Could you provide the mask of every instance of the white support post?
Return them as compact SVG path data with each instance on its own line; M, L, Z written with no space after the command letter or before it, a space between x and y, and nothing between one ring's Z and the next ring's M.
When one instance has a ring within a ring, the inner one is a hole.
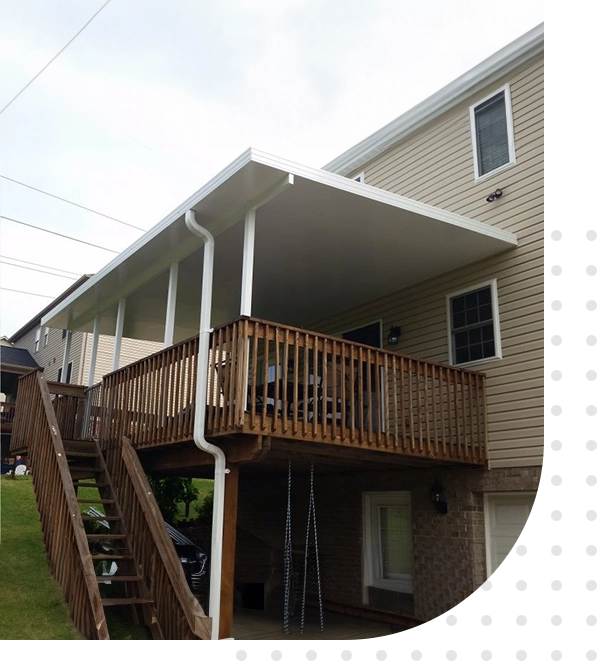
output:
M251 316L254 264L255 230L255 226L256 212L255 208L250 208L245 215L243 254L240 312L241 316Z
M126 298L119 299L117 314L115 337L114 353L113 357L112 370L114 371L119 368L119 364L123 332L126 303Z
M174 330L176 306L177 289L179 266L178 262L173 262L170 267L166 315L164 339L164 349L172 345L174 341Z
M101 315L97 313L94 321L91 354L90 362L88 380L87 386L90 387L94 385L94 380L96 367L99 339L99 332Z
M66 383L67 373L69 361L71 344L72 336L72 330L67 330L65 341L62 368L60 382Z

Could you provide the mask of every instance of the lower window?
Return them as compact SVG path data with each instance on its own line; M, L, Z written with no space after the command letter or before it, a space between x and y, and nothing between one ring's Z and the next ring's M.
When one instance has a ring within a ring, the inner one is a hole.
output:
M364 514L364 583L366 587L372 587L401 592L412 593L413 546L412 541L412 513L410 492L370 492L364 494L363 508Z

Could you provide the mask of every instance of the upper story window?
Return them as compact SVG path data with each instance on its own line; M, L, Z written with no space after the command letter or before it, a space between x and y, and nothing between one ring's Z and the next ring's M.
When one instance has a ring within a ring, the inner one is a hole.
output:
M67 335L68 331L67 329L63 329L62 332L62 339L65 339Z
M454 365L483 361L495 358L501 358L501 346L496 279L474 287L449 294L447 298L448 311L449 345L450 363Z
M34 344L34 352L36 353L38 352L40 347L41 327L39 327L36 331L35 339Z
M44 332L44 339L43 346L46 347L48 346L49 338L49 327L45 327Z
M470 108L471 126L476 180L484 178L515 163L514 137L510 91L508 84L505 87Z
M361 183L365 183L365 172L363 171L357 175L353 177L353 180L358 182Z

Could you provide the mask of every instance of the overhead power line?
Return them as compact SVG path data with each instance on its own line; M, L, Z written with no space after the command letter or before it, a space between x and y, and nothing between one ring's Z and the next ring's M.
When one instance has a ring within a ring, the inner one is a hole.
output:
M55 296L45 295L32 292L23 291L4 287L0 287L0 290L23 294L28 295L53 299L55 298Z
M140 231L145 232L144 228L131 224L95 210L67 199L40 189L33 186L1 174L0 178L30 189L53 198L98 215L113 221Z
M0 263L12 266L18 268L37 272L42 273L48 275L59 277L71 280L77 279L73 276L64 275L57 273L53 273L44 270L22 265L14 264L9 263L4 260L0 259Z
M71 275L77 277L81 277L83 274L76 273L55 267L25 260L20 259L0 254L0 259L9 259L13 261L34 266L40 267L46 269L50 269L55 271L59 271L65 274Z
M24 86L0 111L0 115L37 79L66 49L85 29L94 19L107 5L112 0L107 0L100 8L82 27L50 61Z
M77 242L83 244L116 254L119 254L118 251L111 249L89 242L73 237L50 230L22 221L16 220L16 219L0 215L0 218L6 220L22 225L41 231L48 233Z

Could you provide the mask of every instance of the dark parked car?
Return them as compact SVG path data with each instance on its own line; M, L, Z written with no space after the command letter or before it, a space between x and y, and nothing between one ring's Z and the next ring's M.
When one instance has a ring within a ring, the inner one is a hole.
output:
M168 523L165 523L166 527L174 545L174 547L180 560L191 591L198 592L203 577L206 573L207 569L208 554ZM110 528L109 523L103 517L103 513L96 508L90 507L87 511L88 515L97 517L97 523L108 529ZM114 549L107 543L101 543L103 552L108 553ZM112 566L107 573L112 574L116 571L116 563L112 563Z

